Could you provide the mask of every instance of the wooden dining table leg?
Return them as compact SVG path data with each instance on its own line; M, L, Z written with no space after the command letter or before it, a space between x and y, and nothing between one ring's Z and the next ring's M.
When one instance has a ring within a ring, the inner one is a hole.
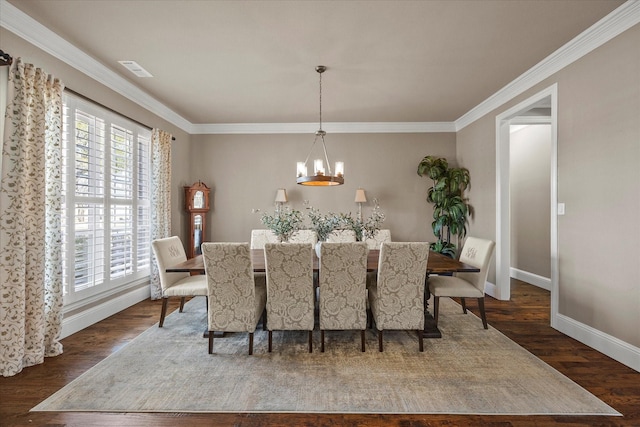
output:
M429 311L429 305L428 301L431 295L430 294L428 286L428 273L425 279L424 306L424 313L425 319L423 333L423 338L442 338L442 333L438 328L435 319Z

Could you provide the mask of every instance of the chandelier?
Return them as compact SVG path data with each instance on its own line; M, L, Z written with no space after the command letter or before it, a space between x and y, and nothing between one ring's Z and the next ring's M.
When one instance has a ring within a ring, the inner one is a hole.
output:
M335 175L331 168L327 153L324 137L326 133L322 128L322 73L327 70L325 66L320 65L315 68L319 75L319 130L316 131L314 140L310 150L304 162L297 162L297 184L308 186L332 186L344 184L344 162L336 162L335 167ZM325 172L324 164L322 159L315 159L313 163L313 172L309 175L307 165L309 158L319 137L321 141L325 160L327 165L328 173Z

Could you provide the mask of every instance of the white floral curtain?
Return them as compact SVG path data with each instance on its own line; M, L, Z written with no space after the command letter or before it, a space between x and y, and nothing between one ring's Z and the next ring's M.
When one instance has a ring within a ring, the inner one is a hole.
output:
M0 371L4 377L18 374L23 368L44 362L44 358L62 354L62 346L59 340L62 323L63 296L61 266L61 188L62 155L61 148L63 83L41 70L16 58L10 71L5 126L3 138L0 190L0 313Z
M160 129L153 129L151 142L152 160L151 229L151 239L154 240L171 236L171 149L172 135ZM152 253L150 289L151 291L151 299L161 299L162 293L157 265Z

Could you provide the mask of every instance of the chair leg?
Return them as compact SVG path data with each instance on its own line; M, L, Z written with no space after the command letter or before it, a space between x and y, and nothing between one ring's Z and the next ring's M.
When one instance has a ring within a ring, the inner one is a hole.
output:
M309 353L312 353L313 345L313 332L311 329L309 332L309 344L308 342L309 348Z
M185 301L185 297L181 297L180 307L179 308L179 312L182 313L183 311L183 309Z
M461 302L461 305L463 309L463 313L466 314L467 314L467 311L465 298L460 297L462 298L460 298Z
M211 331L210 329L208 336L209 341L208 342L208 353L211 354L213 353L213 347L214 335L214 331Z
M381 330L378 331L378 336L379 352L383 352L383 331Z
M365 352L365 330L361 330L361 351L364 352Z
M487 323L485 310L484 301L484 297L480 297L482 298L478 298L478 304L480 311L484 329L488 329L488 325Z
M433 301L434 306L433 311L434 309L434 318L436 328L438 326L439 310L439 299L440 297L434 295L434 303Z
M208 317L209 306L208 301L208 296L205 296L206 299L205 304L206 302L206 307L207 319Z
M272 351L272 332L270 329L268 332L268 352L271 353Z
M254 335L251 331L249 334L249 350L248 354L251 355L253 354L253 345Z
M168 299L169 298L163 297L161 312L160 320L159 322L159 326L160 328L164 326L163 325L166 314Z
M321 336L321 351L323 354L325 350L324 343L324 330L320 330Z
M266 309L265 309L262 314L262 330L265 331L267 330L267 314Z
M419 351L422 352L424 351L423 340L423 331L421 330L417 330L418 337L419 341Z

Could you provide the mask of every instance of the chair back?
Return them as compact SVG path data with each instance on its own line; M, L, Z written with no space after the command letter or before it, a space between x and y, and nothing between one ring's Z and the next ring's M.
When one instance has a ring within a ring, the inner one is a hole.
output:
M321 249L319 283L319 309L320 329L336 330L353 329L365 330L366 326L366 277L368 249L366 243L362 242L344 243L338 243L322 242Z
M297 230L290 238L288 243L309 243L313 245L317 244L317 236L314 230Z
M152 248L158 268L161 287L163 292L177 282L189 276L189 272L183 272L167 273L165 268L178 264L187 260L187 256L180 238L177 235L172 237L157 239L152 242Z
M376 232L376 234L371 238L364 239L370 250L376 249L380 249L380 245L384 242L391 242L391 234L389 229L381 229Z
M376 290L378 299L376 323L379 329L424 329L424 297L426 273L429 251L429 242L383 242L380 248L377 283Z
M327 237L326 242L333 243L337 243L356 242L356 233L352 230L333 230Z
M480 272L472 273L456 273L456 276L469 282L484 293L485 286L488 274L489 264L493 254L495 246L495 242L488 240L468 236L465 241L459 259L463 263L471 265L480 269Z
M314 326L314 295L313 272L313 245L309 243L265 243L265 257L267 292L267 330L312 330Z
M202 246L203 256L208 288L208 326L210 331L249 332L253 332L257 323L259 314L256 314L256 293L250 247L248 243L234 243L204 242Z
M251 232L250 249L264 249L264 244L268 242L273 243L277 242L277 237L273 231L266 229L253 229Z

